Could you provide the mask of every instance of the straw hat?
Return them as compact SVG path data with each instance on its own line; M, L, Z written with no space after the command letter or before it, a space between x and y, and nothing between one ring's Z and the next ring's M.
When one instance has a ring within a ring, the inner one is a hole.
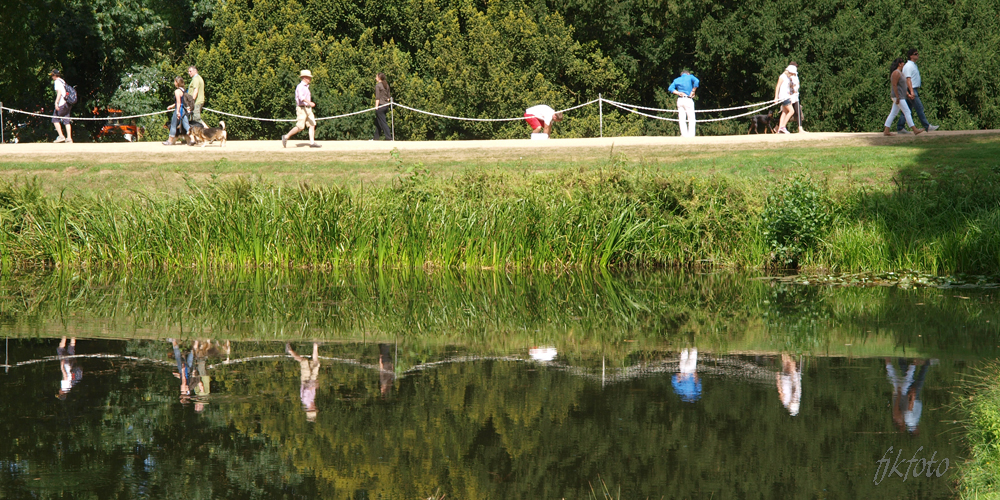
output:
M307 69L305 69L300 71L300 77L307 77L312 78L313 76L311 73L311 71Z

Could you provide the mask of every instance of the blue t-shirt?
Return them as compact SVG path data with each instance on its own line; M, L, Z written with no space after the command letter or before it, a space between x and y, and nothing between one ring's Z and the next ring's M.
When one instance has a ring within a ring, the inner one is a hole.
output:
M683 74L674 80L671 84L668 89L669 92L679 91L685 94L690 95L694 88L698 88L700 81L694 76L690 74Z
M672 381L674 392L681 397L682 401L689 402L694 402L701 398L702 387L701 383L694 374L675 374Z

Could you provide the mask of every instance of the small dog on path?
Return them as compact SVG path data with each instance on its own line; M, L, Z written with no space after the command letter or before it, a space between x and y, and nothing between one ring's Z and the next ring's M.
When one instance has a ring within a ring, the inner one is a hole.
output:
M768 114L760 114L751 116L751 121L748 133L766 133L769 131L772 133L776 133L772 125L772 117L770 113Z
M190 134L192 138L191 145L199 143L204 147L213 142L220 141L220 147L224 147L227 139L227 134L224 121L219 121L219 127L205 127L198 124L193 124L190 129Z

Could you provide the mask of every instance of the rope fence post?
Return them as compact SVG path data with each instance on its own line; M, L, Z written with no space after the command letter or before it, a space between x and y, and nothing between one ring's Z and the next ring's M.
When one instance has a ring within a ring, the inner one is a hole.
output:
M4 132L3 109L3 104L4 103L0 102L0 144L4 144L5 143L4 136Z
M599 123L600 137L603 138L603 99L602 94L599 93L599 97L598 101L599 107Z
M391 140L393 143L395 139L394 122L394 102L391 98L390 101L390 107L391 129Z

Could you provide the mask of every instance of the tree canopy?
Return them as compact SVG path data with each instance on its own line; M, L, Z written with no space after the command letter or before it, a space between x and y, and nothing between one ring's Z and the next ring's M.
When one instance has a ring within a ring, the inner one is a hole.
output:
M666 88L683 67L700 77L699 109L738 105L770 99L779 71L792 60L799 62L805 117L812 131L877 131L888 110L888 63L912 47L921 51L922 97L930 120L948 129L1000 127L1000 63L992 56L1000 42L1000 6L990 0L915 0L902 3L885 0L824 0L807 4L789 1L622 0L385 0L187 0L169 5L149 0L38 0L26 1L0 0L6 17L0 31L6 61L0 69L0 99L9 107L37 110L51 105L51 85L46 75L51 66L61 69L82 96L76 112L112 105L136 114L162 108L168 103L171 78L196 63L207 83L207 106L232 113L268 118L294 117L293 91L299 70L307 67L316 75L312 88L319 116L335 115L371 107L375 72L386 72L397 102L436 113L469 117L518 117L532 104L545 103L559 109L603 96L640 105L674 107ZM397 136L406 139L505 138L525 135L523 122L452 122L396 109ZM605 134L676 134L674 125L605 110ZM316 134L323 139L368 138L373 127L370 114L321 122ZM276 138L288 125L232 119L228 124L234 138ZM556 131L561 136L597 135L596 106L576 111ZM741 127L727 122L700 128L704 133L733 133Z

